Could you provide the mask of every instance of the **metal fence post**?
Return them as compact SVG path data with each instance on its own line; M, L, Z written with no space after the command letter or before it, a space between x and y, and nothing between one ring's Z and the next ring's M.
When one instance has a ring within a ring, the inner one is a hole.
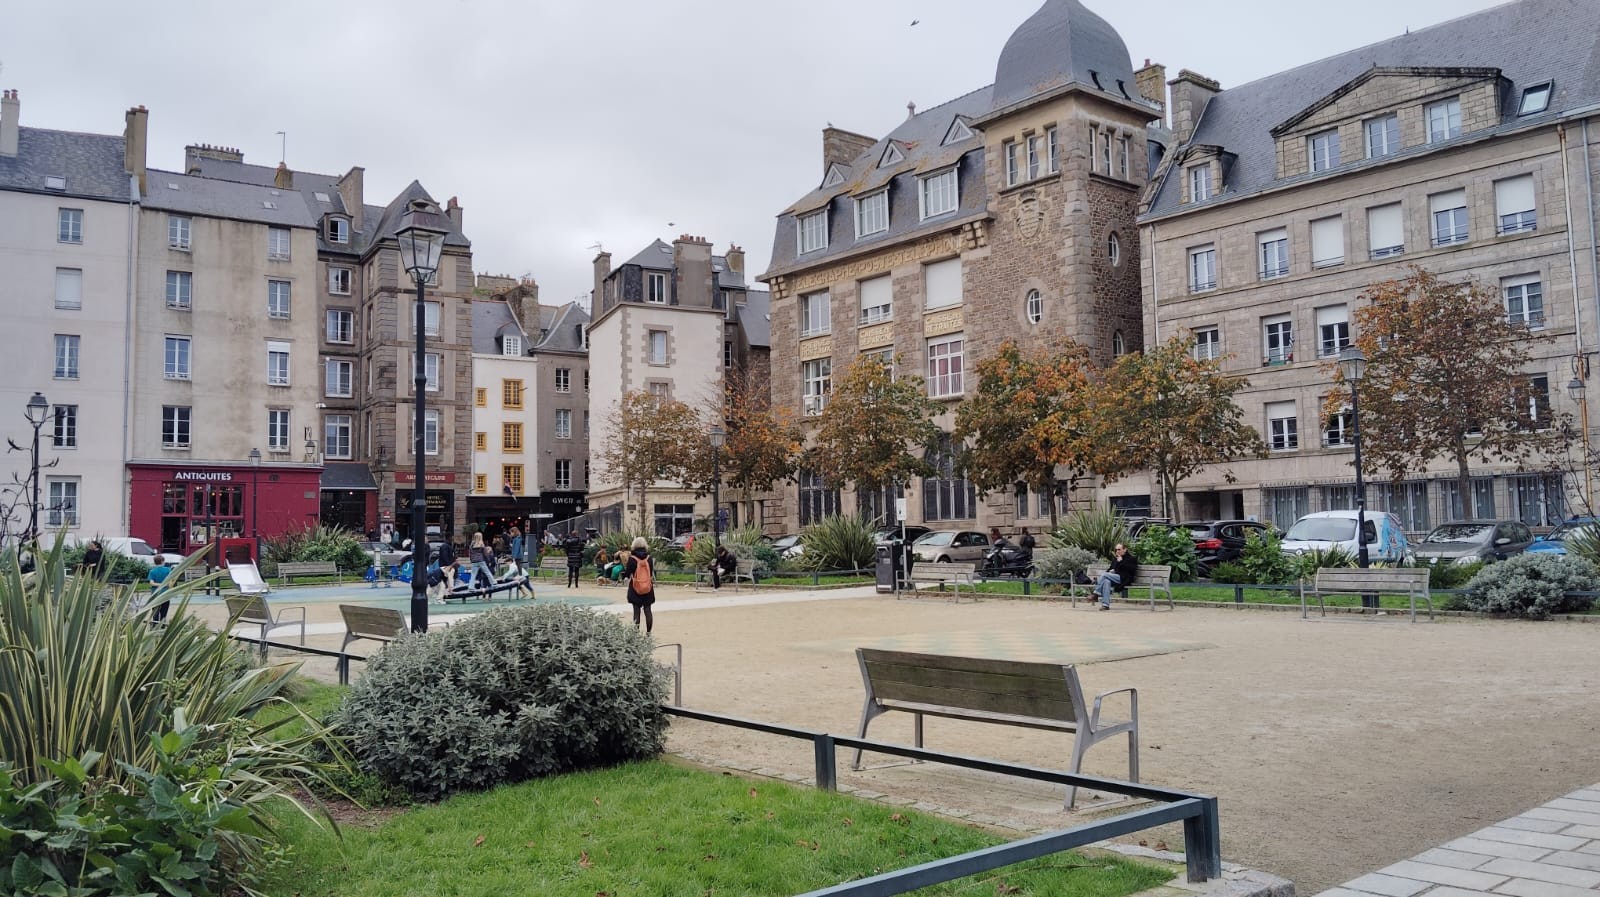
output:
M1234 602L1240 605L1244 604L1243 587L1240 583L1233 586L1234 592Z
M1184 819L1184 830L1187 880L1192 883L1199 883L1220 877L1221 871L1219 819L1217 799L1213 797L1200 798L1204 811L1198 816Z
M1023 590L1023 596L1031 596L1031 580L1025 578L1022 580Z
M830 734L820 733L814 736L815 772L816 787L821 791L836 791L836 746L833 738Z

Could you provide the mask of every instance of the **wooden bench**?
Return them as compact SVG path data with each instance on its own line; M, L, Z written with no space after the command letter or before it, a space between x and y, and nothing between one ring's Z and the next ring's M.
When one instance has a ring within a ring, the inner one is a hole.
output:
M1171 565L1148 564L1140 563L1133 582L1120 585L1114 591L1122 591L1127 600L1132 600L1129 589L1138 588L1149 589L1150 610L1156 611L1156 595L1158 590L1164 593L1170 609L1176 609L1170 585ZM1087 566L1086 575L1090 582L1086 584L1074 583L1069 589L1069 601L1075 606L1079 587L1086 590L1086 598L1091 601L1097 600L1094 591L1094 586L1100 576L1109 569L1109 565L1101 564Z
M557 555L541 557L538 568L539 571L551 571L553 576L565 576L568 569L568 565L564 556Z
M258 626L260 630L260 654L264 660L267 655L267 638L270 630L289 626L298 626L300 633L300 644L305 645L306 608L302 606L281 608L277 613L273 612L265 597L259 594L226 596L225 601L229 616L233 622ZM287 615L299 611L297 619L286 619Z
M333 575L340 582L340 572L335 562L329 561L310 561L308 562L283 562L278 565L278 575L282 583L288 584L292 576L306 576Z
M753 587L756 583L755 574L755 560L751 558L736 558L736 569L725 578L732 581L736 590L741 579L749 581ZM695 571L695 589L699 591L703 582L708 588L711 581L711 571L707 569Z
M1074 665L912 653L866 648L856 649L866 693L858 737L865 738L871 720L892 710L914 714L914 746L923 747L923 716L935 716L1075 733L1068 773L1079 773L1084 753L1095 744L1125 732L1128 736L1129 781L1138 782L1138 705L1136 688L1123 688L1097 694L1090 710ZM1109 696L1126 692L1129 697L1129 718L1112 722L1101 720L1102 701ZM1068 786L1064 807L1073 808L1076 786ZM856 750L852 768L860 770L862 750Z
M1301 582L1302 619L1308 619L1308 601L1314 598L1319 605L1321 616L1326 617L1325 597L1331 595L1401 593L1408 596L1411 622L1417 622L1417 599L1421 598L1426 603L1430 622L1434 619L1434 610L1431 602L1429 570L1424 568L1318 568L1308 591L1305 581Z
M954 602L959 603L961 585L966 585L976 601L977 599L974 581L976 565L969 563L950 563L916 562L903 577L902 582L905 587L915 593L919 584L938 584L941 588L947 584L952 586Z
M399 610L356 605L340 604L339 610L347 631L340 649L341 656L338 662L340 684L348 684L350 656L347 652L348 645L358 640L367 639L388 643L394 641L408 629L406 618Z

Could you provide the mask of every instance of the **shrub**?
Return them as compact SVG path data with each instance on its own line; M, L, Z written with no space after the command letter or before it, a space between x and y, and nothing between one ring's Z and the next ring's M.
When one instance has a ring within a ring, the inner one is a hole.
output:
M876 527L871 520L854 516L830 515L812 526L802 534L800 543L803 547L803 552L797 563L805 568L815 570L857 570L870 568L874 564L876 548L874 538Z
M1295 561L1283 553L1280 539L1275 532L1269 530L1249 532L1237 564L1245 571L1248 583L1274 585L1288 584L1296 580L1298 571Z
M333 561L343 570L360 571L370 566L371 558L360 546L361 539L352 531L341 527L320 525L288 530L278 536L264 537L262 541L262 573L266 576L276 575L278 564L286 562Z
M1466 564L1457 563L1451 560L1436 560L1426 564L1429 569L1429 589L1441 590L1459 589L1486 566L1483 560L1475 560Z
M746 527L721 534L721 541L737 559L754 562L758 578L777 568L778 558L762 537L761 529L754 527ZM715 551L715 540L708 536L696 538L691 548L685 555L683 562L689 569L704 570L709 568Z
M1503 562L1486 566L1468 582L1458 606L1475 611L1544 620L1553 614L1582 612L1591 609L1595 600L1591 597L1567 596L1567 592L1600 590L1600 573L1593 564L1583 558L1539 552L1517 555Z
M147 580L151 565L107 548L104 553L106 573L109 581L119 583L131 582L142 583ZM65 563L69 569L75 569L80 565L87 546L81 546L63 551Z
M1600 526L1583 526L1565 536L1562 543L1569 555L1580 557L1586 560L1600 568Z
M1291 558L1295 569L1295 577L1299 579L1313 578L1317 570L1325 568L1349 568L1358 566L1358 559L1355 554L1337 545L1324 548L1318 548L1307 551Z
M1089 565L1096 563L1100 560L1091 552L1085 549L1075 547L1047 549L1036 553L1034 559L1038 577L1068 583L1074 582L1078 574L1083 573Z
M427 799L577 769L654 756L664 748L666 721L660 706L667 694L664 674L651 658L651 640L615 617L559 604L497 609L423 636L404 636L373 657L365 676L355 683L335 716L362 768L385 782Z
M1075 547L1089 550L1102 560L1109 560L1117 543L1128 544L1129 538L1124 519L1109 509L1095 508L1073 512L1064 519L1051 537L1051 546L1057 548Z
M1226 561L1214 565L1211 569L1209 577L1213 583L1222 584L1249 584L1253 581L1248 570L1239 563L1234 561Z
M1173 581L1192 581L1196 578L1198 559L1193 540L1186 528L1151 525L1144 528L1131 549L1136 560L1141 564L1152 564L1171 565Z

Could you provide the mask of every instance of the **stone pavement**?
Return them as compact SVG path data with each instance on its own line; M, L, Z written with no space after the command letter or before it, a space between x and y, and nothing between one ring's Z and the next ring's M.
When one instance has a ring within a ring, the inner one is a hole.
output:
M1600 893L1600 783L1414 856L1321 893L1318 897L1597 897Z

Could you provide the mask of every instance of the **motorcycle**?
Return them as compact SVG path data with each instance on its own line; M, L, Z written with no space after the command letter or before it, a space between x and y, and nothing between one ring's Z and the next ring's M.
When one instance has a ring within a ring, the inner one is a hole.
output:
M1002 539L985 552L983 566L981 573L986 577L1011 576L1019 578L1030 578L1034 571L1033 554L1031 550L1014 545L1006 540Z

